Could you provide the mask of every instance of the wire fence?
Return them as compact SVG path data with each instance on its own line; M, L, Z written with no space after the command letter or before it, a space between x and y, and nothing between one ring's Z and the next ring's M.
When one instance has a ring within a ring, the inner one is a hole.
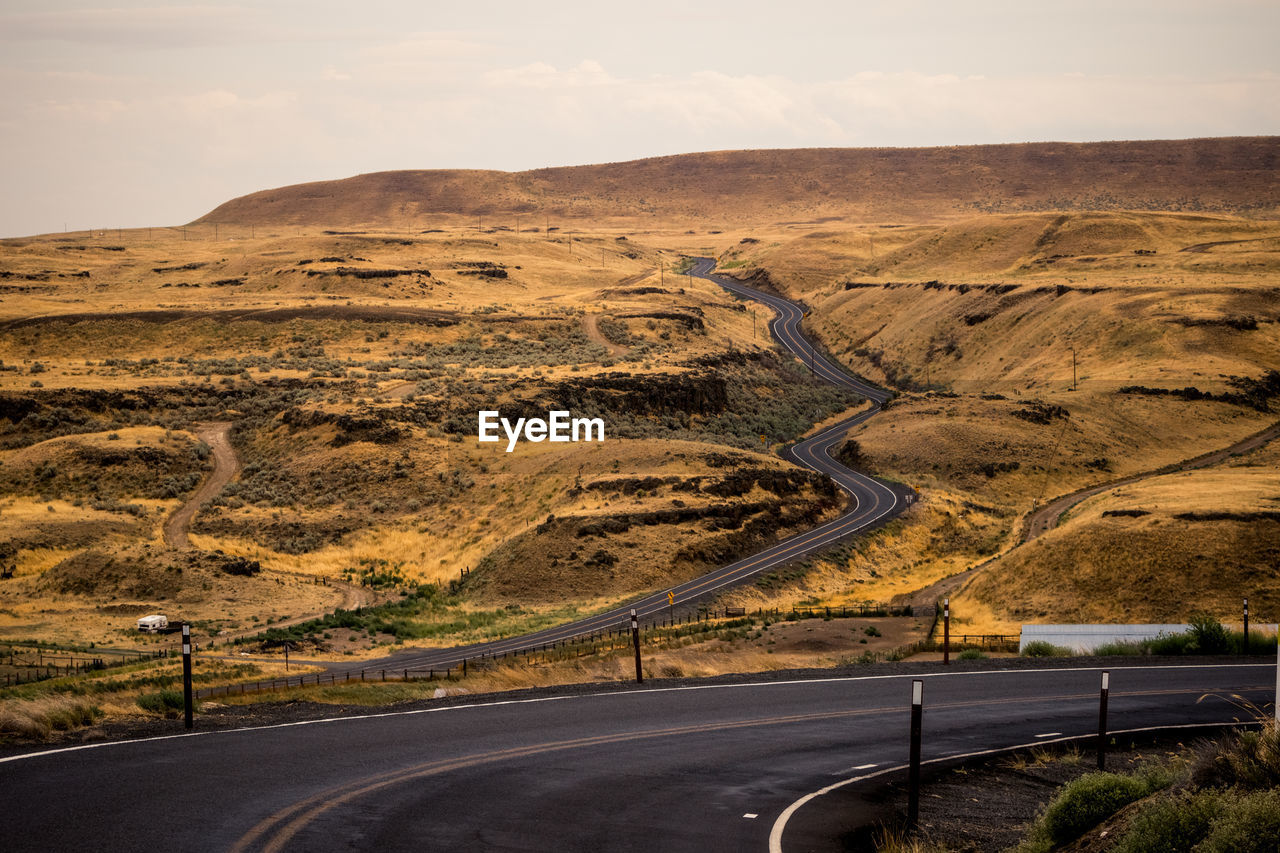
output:
M629 649L632 643L629 620L614 627L497 650L479 650L456 661L425 668L366 668L334 672L318 672L202 688L196 691L196 697L202 699L250 694L302 687L374 682L456 680L466 677L470 671L489 669L498 664L518 661L525 664L548 663ZM911 606L892 606L870 603L856 604L785 609L761 608L750 612L744 607L700 608L686 612L670 612L666 617L652 618L642 625L641 643L648 646L661 645L677 638L753 625L755 620L794 621L807 619L868 618L913 615Z
M127 664L169 657L169 650L163 649L150 652L103 652L101 656L78 655L74 652L44 649L39 647L10 646L0 648L0 669L3 669L3 686L7 687L123 666Z

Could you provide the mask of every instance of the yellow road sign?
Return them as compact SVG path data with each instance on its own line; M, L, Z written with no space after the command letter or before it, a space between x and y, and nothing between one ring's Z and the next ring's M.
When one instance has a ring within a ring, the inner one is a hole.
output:
M674 605L675 597L673 592L669 591L667 594L669 605Z

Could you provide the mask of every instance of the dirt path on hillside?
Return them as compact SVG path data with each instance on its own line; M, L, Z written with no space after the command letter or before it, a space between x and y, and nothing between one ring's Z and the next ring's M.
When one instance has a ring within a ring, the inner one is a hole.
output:
M609 341L601 332L598 325L599 314L583 314L582 319L582 328L587 337L592 341L606 348L611 356L618 357L624 355L628 352L628 348Z
M342 594L341 603L332 604L324 609L280 620L268 625L256 625L252 627L218 634L213 638L222 643L259 634L271 628L285 628L315 619L323 618L338 609L350 610L377 605L391 599L389 594L380 594L372 589L342 581L330 579L325 584ZM333 662L313 661L319 665L327 665ZM292 573L281 573L287 575Z
M1028 542L1057 526L1063 514L1089 497L1119 487L1166 474L1197 469L1219 464L1232 456L1258 449L1280 435L1280 422L1279 422L1228 447L1161 468L1084 489L1056 498L1027 517L1023 527L1022 542Z
M198 426L195 431L197 436L207 444L213 452L215 465L213 471L198 490L166 520L163 531L166 545L171 548L182 549L189 547L188 531L195 514L203 504L218 494L227 483L240 471L241 465L229 441L229 432L232 424L228 422L217 422Z
M1250 242L1257 242L1271 238L1256 238L1214 241L1196 244L1185 247L1177 251L1191 253L1204 253L1215 247Z
M1280 421L1228 447L1158 469L1076 491L1053 500L1026 518L1020 539L1015 548L1027 543L1057 526L1063 514L1089 497L1126 485L1154 477L1176 472L1194 470L1220 464L1232 456L1258 449L1280 436ZM1015 549L1011 548L960 573L947 577L919 590L894 597L891 603L895 605L931 606L940 599L955 593L970 579L995 561L1006 556Z

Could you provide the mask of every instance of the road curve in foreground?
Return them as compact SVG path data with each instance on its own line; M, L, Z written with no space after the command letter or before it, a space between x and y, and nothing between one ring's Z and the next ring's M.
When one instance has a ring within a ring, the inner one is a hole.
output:
M777 850L829 850L858 817L839 789L814 799L810 795L841 781L899 765L907 759L911 680L924 680L924 759L944 759L1096 731L1099 669L1073 667L950 672L937 665L914 674L630 689L455 704L434 703L415 710L58 749L0 759L0 836L7 851L90 850L170 850L245 853L364 850L637 851L754 851ZM1116 666L1111 669L1110 731L1206 723L1229 723L1243 715L1230 698L1235 694L1265 707L1274 688L1274 663L1258 665Z
M871 407L793 445L786 453L788 459L827 475L853 499L848 512L813 529L779 542L760 552L670 588L678 603L686 604L710 595L891 519L902 512L914 495L909 487L885 483L845 467L830 456L850 428L877 414L889 393L844 372L811 345L799 330L804 311L787 299L750 288L735 281L710 274L715 262L698 258L689 274L711 281L739 295L764 303L778 314L769 326L777 339L819 377L871 400ZM363 670L396 672L451 668L466 659L515 653L572 638L629 625L629 610L634 607L641 620L660 618L669 608L666 588L620 608L535 633L484 643L445 649L413 649L382 659L362 662ZM351 668L348 664L329 667L337 673Z

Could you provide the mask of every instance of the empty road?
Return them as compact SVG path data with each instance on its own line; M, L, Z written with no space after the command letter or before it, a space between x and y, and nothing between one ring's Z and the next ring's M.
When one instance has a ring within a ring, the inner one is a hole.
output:
M908 487L880 481L847 468L828 455L840 446L848 429L877 414L890 393L845 373L810 345L799 330L804 311L790 301L711 274L715 262L698 258L689 273L713 282L737 294L764 303L777 313L769 327L777 339L820 378L867 398L873 404L867 409L793 445L785 455L799 464L830 476L852 499L849 511L815 528L782 541L758 553L671 588L680 606L709 597L713 594L886 521L903 512L914 494ZM662 619L668 611L667 589L663 589L618 609L530 634L490 642L443 649L411 649L389 657L364 662L356 669L345 663L330 666L333 672L428 670L443 670L459 665L464 659L506 654L629 625L629 611L633 606L642 620Z
M94 745L0 759L0 835L7 851L336 851L498 850L502 851L750 851L787 850L835 850L833 838L861 817L849 786L797 805L813 791L905 762L912 676L871 676L803 681L643 688L608 687L597 693L489 701L304 723ZM1071 668L924 674L924 759L937 759L1096 731L1099 670ZM1111 669L1111 730L1232 721L1242 714L1226 697L1236 693L1264 706L1274 691L1275 665L1117 666Z

